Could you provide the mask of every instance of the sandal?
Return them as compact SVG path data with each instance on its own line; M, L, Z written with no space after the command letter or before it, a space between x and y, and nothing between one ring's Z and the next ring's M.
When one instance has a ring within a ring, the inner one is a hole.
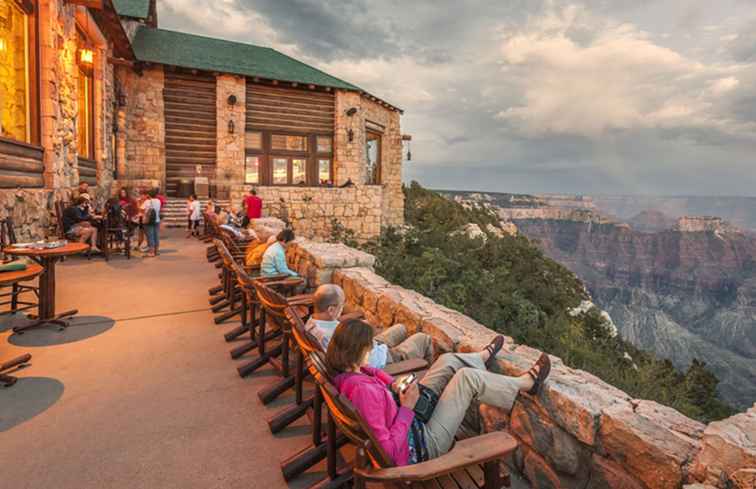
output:
M487 351L491 354L485 363L486 369L491 369L495 364L496 360L496 356L503 346L505 341L504 336L498 335L486 346L485 351Z
M534 381L534 385L527 393L531 395L538 395L543 384L549 375L551 366L550 360L547 354L543 353L541 355L534 365L527 373ZM536 371L536 366L539 369Z

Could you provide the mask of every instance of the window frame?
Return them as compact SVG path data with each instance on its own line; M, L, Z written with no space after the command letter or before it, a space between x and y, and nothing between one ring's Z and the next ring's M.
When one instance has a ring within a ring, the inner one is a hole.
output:
M97 50L91 47L93 43L88 40L88 37L81 28L77 24L77 65L79 78L84 77L88 80L87 87L87 99L88 101L86 126L87 136L87 150L86 154L80 154L79 141L79 136L78 132L82 126L78 123L80 119L81 109L77 104L78 111L77 116L77 154L78 158L96 162L96 150L95 146L96 140L96 112L97 108L95 94L96 94L95 85L96 81L95 72L95 66L98 61L98 55ZM86 46L93 50L94 55L92 66L89 68L82 67L78 59L78 51ZM81 87L77 84L77 90ZM79 100L77 92L77 103Z
M20 140L10 136L0 134L0 141L8 143L31 147L38 149L41 143L40 90L40 54L39 29L38 0L7 0L20 10L25 17L26 44L25 61L27 83L26 90L26 111L27 119L25 140Z
M262 134L262 147L258 149L245 147L245 184L250 185L284 187L288 186L301 187L326 187L333 185L334 173L333 155L334 139L332 134L320 133L307 133L295 131L272 129L249 128L244 133L258 132ZM272 149L272 135L299 136L306 137L307 151ZM257 156L259 160L259 183L246 183L246 156ZM273 183L273 159L287 159L287 183ZM305 160L305 178L304 185L293 182L293 162L296 158ZM330 160L330 184L321 184L319 176L319 162L322 158ZM317 137L328 137L331 141L331 152L317 152Z
M367 146L370 135L375 136L378 142L377 162L376 181L369 181L367 177L366 180L365 185L382 185L383 142L383 133L367 128L365 133L366 159L362 164L365 164L366 170L370 170L367 166Z

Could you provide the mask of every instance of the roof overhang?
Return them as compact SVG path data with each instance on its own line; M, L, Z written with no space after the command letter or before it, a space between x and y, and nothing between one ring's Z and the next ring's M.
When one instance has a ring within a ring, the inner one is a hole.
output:
M91 14L100 29L113 44L113 54L115 58L130 61L136 60L136 58L129 39L125 31L111 0L102 0L103 9L90 9Z

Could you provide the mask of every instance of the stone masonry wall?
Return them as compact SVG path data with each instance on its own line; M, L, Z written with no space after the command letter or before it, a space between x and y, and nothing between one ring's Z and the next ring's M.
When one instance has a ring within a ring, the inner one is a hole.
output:
M164 73L161 66L144 69L141 74L130 70L119 70L119 80L126 97L126 106L123 125L119 132L119 146L124 152L124 158L119 160L119 185L136 186L135 180L156 180L164 184L165 172L165 130L163 92L164 82Z
M304 237L322 239L330 237L333 227L334 219L343 226L353 231L357 240L366 240L380 235L381 223L381 206L383 189L379 186L358 186L346 188L311 187L286 187L262 186L256 187L258 195L263 201L263 215L275 217L290 221L296 234ZM232 206L238 210L244 197L252 186L237 186L232 189L231 197Z
M222 74L217 76L216 98L217 102L217 127L216 184L230 186L238 182L244 182L245 142L244 138L245 118L246 83L244 77ZM234 95L237 99L236 104L232 106L228 104L229 95ZM229 134L229 120L234 123L234 132Z
M690 484L689 489L718 488L752 489L756 474L756 405L749 411L706 426L655 402L635 399L586 372L569 368L558 357L552 357L552 373L539 397L521 394L510 414L492 406L480 406L484 428L508 430L521 444L509 464L528 479L533 488L576 488L671 489ZM495 333L467 316L440 305L417 293L389 283L372 271L373 261L370 255L343 246L303 241L291 246L287 252L290 264L306 277L311 287L328 281L344 288L349 306L363 310L368 321L380 328L403 322L411 332L422 331L433 336L438 351L478 351L488 343ZM503 374L518 375L531 366L541 352L508 339L498 358L498 365Z
M400 114L381 106L354 92L336 91L334 147L334 179L337 186L350 180L357 185L363 185L367 177L367 170L365 164L366 138L366 125L367 121L384 126L382 140L381 185L384 190L381 204L382 226L398 226L403 224L404 195L401 188L402 168L402 148L400 126ZM357 112L352 117L345 115L350 108L356 108ZM350 128L353 132L353 139L350 143L348 135Z

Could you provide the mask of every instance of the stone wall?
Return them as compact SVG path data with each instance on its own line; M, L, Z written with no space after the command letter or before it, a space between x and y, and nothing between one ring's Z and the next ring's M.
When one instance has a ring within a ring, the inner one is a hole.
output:
M122 111L123 127L119 128L119 147L124 151L124 158L119 160L119 185L136 187L135 181L146 180L157 180L163 184L165 176L165 130L163 92L164 82L164 73L161 66L144 69L141 74L127 69L119 70L119 80L126 97L126 108Z
M636 399L584 371L568 368L558 357L552 357L552 375L539 396L521 394L511 414L490 406L480 406L485 429L505 429L518 439L520 446L509 464L526 477L534 488L574 488L673 489L688 484L702 483L721 488L752 489L756 466L756 406L747 412L706 426L655 402ZM300 242L288 248L289 263L306 276L311 286L327 282L336 283L344 289L349 306L363 310L368 321L381 328L403 322L411 332L422 331L433 337L439 351L478 351L488 343L495 333L467 316L440 305L417 293L389 283L373 272L371 256L339 245ZM531 366L541 352L508 339L498 358L498 366L504 374L518 375Z
M264 186L256 187L258 195L263 201L263 215L275 217L290 221L296 234L311 238L325 239L330 236L335 222L355 232L355 239L364 240L372 238L380 233L382 216L381 205L384 189L380 186L357 186L345 188L311 187L285 187ZM237 186L232 189L231 197L232 206L240 210L241 202L252 186Z
M246 83L244 77L223 74L217 76L216 98L217 102L217 137L216 170L216 184L230 186L244 181L245 142L244 138L245 118ZM229 95L234 95L237 99L236 104L232 106L228 104ZM229 133L229 121L234 123L234 133Z

